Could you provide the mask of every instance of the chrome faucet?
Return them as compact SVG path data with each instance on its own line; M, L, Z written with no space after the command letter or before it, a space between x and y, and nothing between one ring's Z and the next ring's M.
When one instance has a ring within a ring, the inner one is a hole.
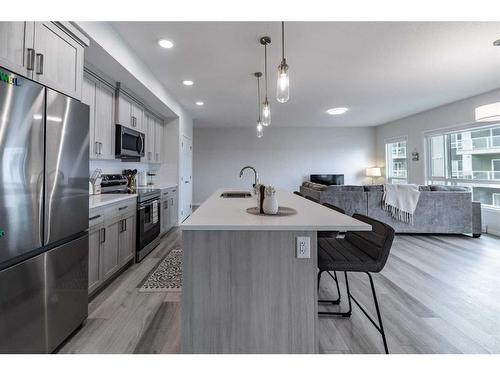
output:
M244 170L249 169L251 169L254 173L254 183L253 187L255 192L256 187L259 183L259 181L258 174L255 168L251 166L244 166L240 171L239 177L241 178L243 174Z

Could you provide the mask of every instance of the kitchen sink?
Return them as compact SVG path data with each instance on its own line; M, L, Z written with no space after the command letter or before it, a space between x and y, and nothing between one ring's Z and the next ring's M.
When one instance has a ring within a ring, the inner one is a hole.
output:
M250 192L246 191L226 191L228 192L223 192L221 195L222 198L249 198L252 196Z

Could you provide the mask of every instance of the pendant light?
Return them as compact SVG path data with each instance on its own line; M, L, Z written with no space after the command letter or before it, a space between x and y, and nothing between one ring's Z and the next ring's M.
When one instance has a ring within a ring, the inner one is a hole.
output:
M282 60L278 68L277 91L277 101L281 103L286 103L289 99L289 74L288 70L289 68L286 62L284 51L284 22L282 22L282 33L281 31L282 39Z
M264 47L265 67L264 65L265 85L265 99L263 103L262 114L262 126L269 126L271 123L271 112L268 100L268 89L267 91L268 86L267 81L268 83L267 66L267 47L271 42L270 37L266 36L260 38L260 42Z
M500 121L500 102L491 103L477 107L475 109L475 122L487 122ZM493 41L493 46L500 47L500 39Z
M256 128L256 134L258 138L262 138L263 134L263 127L261 119L261 109L260 88L260 78L263 74L260 72L255 72L254 75L257 79L258 102L258 118Z

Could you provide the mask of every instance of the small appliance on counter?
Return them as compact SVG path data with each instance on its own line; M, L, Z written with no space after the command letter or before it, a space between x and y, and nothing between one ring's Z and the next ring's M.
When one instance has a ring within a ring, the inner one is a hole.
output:
M156 189L151 187L136 187L135 192L137 195L137 224L136 247L136 261L139 262L153 250L160 243L160 232L161 228L160 219L161 212L160 207L160 189ZM124 194L131 193L129 190L129 180L126 175L114 174L102 175L102 193Z
M147 174L147 175L149 179L149 181L147 183L148 186L154 186L154 179L156 176L156 172L152 171L148 171Z

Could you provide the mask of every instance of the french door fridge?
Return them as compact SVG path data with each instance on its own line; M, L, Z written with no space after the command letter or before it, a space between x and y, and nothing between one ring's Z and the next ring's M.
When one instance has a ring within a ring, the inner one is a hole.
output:
M51 353L87 318L88 258L88 237L89 107L75 100L8 71L0 67L0 353Z

